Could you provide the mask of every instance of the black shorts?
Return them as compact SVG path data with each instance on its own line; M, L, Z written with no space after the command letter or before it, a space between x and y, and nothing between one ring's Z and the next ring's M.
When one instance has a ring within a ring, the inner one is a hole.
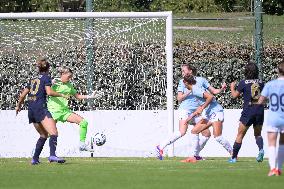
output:
M242 114L241 112L240 122L246 126L248 126L248 127L252 125L257 126L261 126L263 125L264 117L264 107L261 105L252 105L243 109Z
M47 116L48 118L52 118L52 116L50 112L45 108L31 108L33 109L29 109L28 112L29 123L39 123Z

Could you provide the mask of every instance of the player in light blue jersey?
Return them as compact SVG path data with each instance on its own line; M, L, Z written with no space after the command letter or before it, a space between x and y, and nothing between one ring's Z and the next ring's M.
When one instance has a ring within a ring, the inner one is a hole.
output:
M183 82L182 78L179 82L177 99L180 103L178 111L179 113L179 131L174 132L172 136L156 147L158 152L157 154L159 159L162 159L163 149L167 146L173 143L180 138L186 134L188 128L188 124L186 120L190 114L194 112L199 105L199 103L196 99L196 96L192 95L191 91L186 88ZM199 156L199 152L202 150L206 143L209 139L211 134L209 129L202 131L202 136L196 135L193 136L193 139L197 141L197 143L193 142L194 145L193 148L194 157L198 160L202 160L202 157ZM216 89L210 85L206 79L202 77L196 77L197 82L197 86L205 90L209 90L212 94L217 94L221 92L227 87L223 84L221 89ZM196 75L196 68L195 68L189 64L182 64L181 68L183 78L185 75ZM203 119L197 118L190 124L194 124Z
M266 84L263 89L261 93L261 97L259 99L258 103L261 104L265 103L266 99L270 100L269 101L269 108L267 116L266 125L267 134L268 140L268 154L270 169L268 176L276 175L277 176L281 175L282 171L282 166L284 159L284 61L278 65L278 70L279 78L271 81ZM278 133L280 134L279 145L277 151L276 144Z
M206 119L207 121L206 123L202 122L198 122L194 128L191 131L192 134L198 134L204 130L208 129L212 124L213 128L213 133L215 140L219 143L231 154L232 152L232 148L230 144L222 135L222 126L224 119L224 114L222 106L214 99L212 100L206 109L205 108L204 112L200 111L203 110L207 100L206 95L207 91L203 89L198 86L196 81L194 77L190 76L185 76L184 79L184 83L187 88L192 91L192 95L195 95L197 99L199 102L199 106L195 111L195 112L190 115L186 121L190 121L194 116L198 116L202 113ZM182 161L184 162L189 162L193 159L190 157L184 160Z
M183 98L187 91L189 91L186 87L183 81L183 79L179 80L178 95L177 97L179 101L181 101L181 103L179 109L180 130L184 130L186 132L188 124L186 120L190 114L192 114L200 104L196 101L194 101L195 97L193 94L188 95L183 101L179 100ZM204 147L209 139L211 135L211 134L208 128L200 133L203 135L195 134L197 135L191 135L193 154L197 161L203 159L199 154L200 152ZM196 85L203 89L208 91L212 94L215 95L220 93L226 89L226 83L222 84L221 88L217 89L210 85L208 81L205 78L201 77L195 77L196 81ZM197 72L196 68L189 64L183 64L182 67L182 75L183 77L187 75L191 76L196 76ZM191 124L195 125L198 122L206 124L205 123L205 119L202 119L202 116L200 116L195 118L193 122Z

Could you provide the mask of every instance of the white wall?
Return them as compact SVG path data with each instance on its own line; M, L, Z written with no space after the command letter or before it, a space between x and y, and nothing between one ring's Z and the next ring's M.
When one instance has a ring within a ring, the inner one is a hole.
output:
M107 140L106 144L100 147L96 147L94 156L121 157L127 156L132 157L141 157L154 156L149 152L153 152L155 146L164 140L168 136L167 119L167 111L103 111L84 112L76 112L86 118L89 122L88 139L98 131L102 131L106 134ZM28 124L27 111L21 111L17 118L14 111L0 111L0 157L31 157L38 137L37 133L31 124ZM76 124L64 123L58 123L59 136L57 152L58 156L71 157L89 157L91 153L85 152L79 152L78 148L79 134L79 129ZM225 120L223 128L223 135L233 145L236 135L241 110L225 110ZM255 141L252 128L250 128L243 142L242 148L239 154L240 157L256 157L258 150ZM225 157L229 156L225 150L211 137L205 148L200 155L207 157ZM191 148L190 139L190 134L187 134L175 143L174 147L175 156L189 156ZM49 156L49 147L47 142L41 156L45 157ZM265 147L265 152L267 143L265 132L263 132ZM175 122L175 129L178 129L178 121ZM175 112L175 121L176 120L177 111Z

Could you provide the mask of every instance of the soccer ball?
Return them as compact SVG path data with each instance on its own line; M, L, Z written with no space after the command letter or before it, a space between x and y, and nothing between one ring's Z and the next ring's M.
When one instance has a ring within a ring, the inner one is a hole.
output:
M94 143L98 146L103 146L101 145L105 144L106 140L106 136L102 133L96 133L94 137L94 139L93 143Z

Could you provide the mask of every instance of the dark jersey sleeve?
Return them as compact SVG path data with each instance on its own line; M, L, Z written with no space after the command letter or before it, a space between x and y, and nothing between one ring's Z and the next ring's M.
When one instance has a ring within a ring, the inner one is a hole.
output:
M50 76L49 75L45 75L44 78L44 86L51 86L52 85L52 81Z

